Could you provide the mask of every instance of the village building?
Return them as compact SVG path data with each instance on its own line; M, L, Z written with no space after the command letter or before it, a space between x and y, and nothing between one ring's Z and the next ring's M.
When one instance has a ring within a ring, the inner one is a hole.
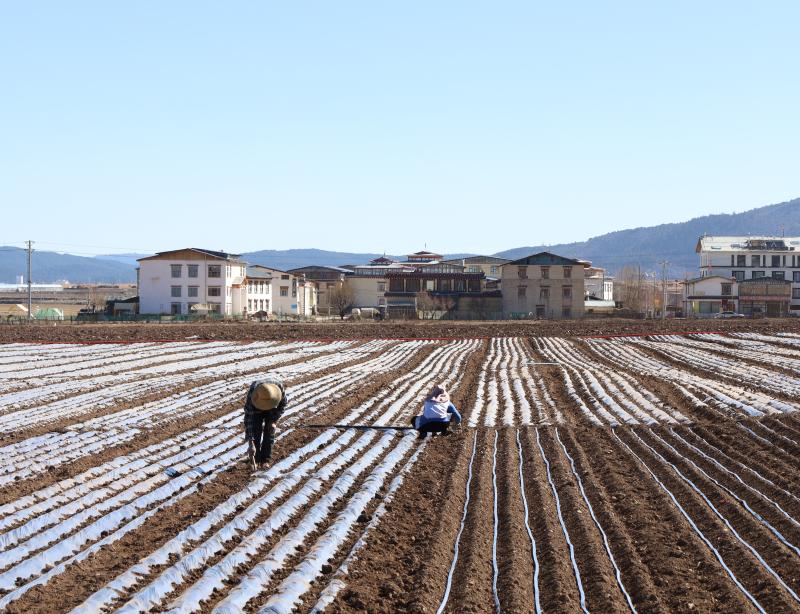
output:
M587 299L613 302L614 298L613 285L614 287L614 278L608 274L604 268L600 267L588 266L585 270L584 287L585 295Z
M790 304L793 294L792 282L770 277L764 277L742 281L738 283L739 296L739 310L742 314L751 316L784 317L790 315Z
M272 313L273 300L272 299L272 279L277 270L259 265L251 265L246 267L246 302L244 313L248 315L262 315L267 316Z
M317 307L317 288L315 283L301 276L285 271L260 265L252 265L247 268L247 302L244 313L248 315L264 314L268 316L282 316L289 315L307 317L315 314Z
M687 280L683 282L684 288L684 314L691 317L709 317L724 311L738 312L738 293L739 283L735 278L718 275L712 275Z
M485 277L499 279L502 273L502 267L512 261L508 259L492 256L472 256L462 258L443 260L442 264L451 264L463 266L466 272L474 273L477 272L483 272Z
M361 308L367 307L385 309L387 304L386 293L388 289L388 273L394 271L408 271L413 270L413 266L399 263L389 258L382 256L371 261L367 264L352 266L351 273L345 277L345 285L352 293L354 307Z
M700 256L700 272L703 277L718 275L735 278L739 282L765 278L790 282L789 314L800 315L800 237L754 236L703 236L698 239L695 250ZM780 313L782 308L771 301L766 301L772 303L771 313ZM778 288L781 284L767 288L771 290ZM755 307L755 301L747 301ZM767 308L766 302L762 307Z
M240 314L245 300L245 287L246 263L237 255L224 252L195 248L185 248L162 252L138 260L137 281L140 313L181 315L204 311L224 315Z
M505 317L516 318L531 317L549 319L566 319L584 317L584 269L589 263L556 255L548 252L541 252L507 263L502 270L502 304Z
M313 265L291 269L286 272L296 277L314 283L316 287L316 309L318 313L328 315L337 310L331 305L330 294L333 289L342 287L346 276L350 274L351 270L340 267Z

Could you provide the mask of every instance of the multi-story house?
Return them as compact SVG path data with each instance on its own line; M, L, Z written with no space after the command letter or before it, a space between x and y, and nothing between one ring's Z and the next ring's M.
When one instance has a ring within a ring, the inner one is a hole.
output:
M411 271L414 267L396 262L384 256L371 260L367 265L357 265L352 267L352 273L345 277L345 286L353 292L353 303L355 307L370 307L382 309L387 306L386 293L388 289L388 273L398 271Z
M139 267L137 272L140 313L177 315L193 313L195 308L223 315L232 315L241 313L245 303L244 283L246 264L237 255L216 251L194 248L186 248L162 252L149 257L138 259Z
M732 236L704 236L699 238L696 247L696 253L700 254L700 269L702 277L717 275L733 278L740 282L764 278L790 282L790 291L789 313L800 314L800 237L784 237L766 236L754 237ZM779 315L783 308L778 303L783 302L769 298L764 301L763 307L766 315ZM746 303L753 305L753 300Z
M463 266L465 271L469 273L482 272L484 275L485 290L496 290L501 289L500 285L502 277L502 267L511 261L508 259L491 256L473 256L457 259L444 260L442 264L454 264Z
M546 251L510 262L502 267L503 312L506 317L531 317L553 319L581 318L584 314L584 267L589 266L588 262L562 257Z
M587 267L585 271L584 288L586 297L604 301L614 301L613 288L613 277L608 275L605 269L600 267Z
M709 275L707 276L690 279L683 282L685 288L684 295L684 315L698 317L711 316L722 311L737 311L738 289L738 281L731 277L725 277L718 275Z
M247 268L248 298L247 313L256 313L263 310L270 315L287 315L310 316L316 313L317 303L317 288L314 282L288 272L260 265L253 265Z
M348 269L338 267L315 265L288 270L289 274L315 283L317 290L317 311L320 313L327 313L330 307L335 314L335 310L331 307L330 298L330 292L335 288L341 288L346 277L351 271Z
M275 270L259 265L252 265L247 267L246 272L246 298L245 313L248 315L263 313L268 315L272 313L272 280Z

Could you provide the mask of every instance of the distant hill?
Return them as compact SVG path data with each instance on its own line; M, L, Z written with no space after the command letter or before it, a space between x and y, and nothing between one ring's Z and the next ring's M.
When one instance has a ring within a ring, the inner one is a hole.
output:
M73 282L120 283L132 283L136 281L135 267L124 263L90 257L86 257L34 250L32 262L32 279L34 283L45 283L66 280ZM8 246L0 246L0 283L15 283L17 275L27 275L27 250Z
M699 272L699 256L694 251L698 238L705 233L711 235L780 235L782 230L786 236L800 236L800 198L791 201L762 207L739 213L702 216L682 223L674 223L617 231L575 243L521 247L499 252L498 256L514 259L541 251L551 251L565 256L590 260L596 265L605 267L613 274L628 264L639 265L646 270L661 270L659 262L666 259L670 262L669 275L682 278L686 272L693 276Z
M800 236L800 198L787 202L753 209L742 213L709 215L682 222L617 231L574 243L520 247L500 252L496 256L514 259L541 251L551 251L564 256L587 259L615 274L625 265L640 265L645 271L660 270L659 262L666 259L670 262L669 274L674 277L698 274L699 258L694 251L697 240L704 233L712 235L778 235L783 231L786 236ZM34 254L34 281L43 283L66 279L73 282L96 282L127 283L136 281L136 260L148 254L116 254L91 257L83 257L36 250ZM346 264L362 264L383 254L340 252L313 249L290 249L286 250L263 250L241 254L246 261L283 270L312 265L338 266ZM26 251L13 247L0 247L0 283L14 283L16 276L26 272ZM473 254L446 254L445 258L462 258ZM404 256L388 256L395 259L404 259Z
M264 250L241 254L242 258L251 264L257 264L281 270L288 270L305 266L335 266L364 264L383 255L375 253L355 253L330 251L315 249L291 249L287 250ZM473 254L447 254L444 258L460 258L467 257ZM387 255L387 257L397 260L405 260L405 256L397 256Z
M153 254L135 253L128 253L126 254L115 254L101 255L93 256L98 259L113 261L125 264L134 267L138 266L137 260L151 255Z

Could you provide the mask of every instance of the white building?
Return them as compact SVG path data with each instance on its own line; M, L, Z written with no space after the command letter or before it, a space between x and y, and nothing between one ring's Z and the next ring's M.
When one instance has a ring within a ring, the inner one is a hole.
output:
M263 311L270 315L283 315L310 316L315 313L317 305L317 288L315 283L304 278L284 271L260 265L252 265L247 268L245 313L252 314Z
M688 316L700 317L713 315L723 311L738 311L738 281L731 277L725 277L718 275L709 275L684 281L684 314Z
M254 265L246 267L246 298L245 313L250 315L262 312L268 314L272 313L272 279L274 270L269 268L258 265Z
M704 236L699 238L695 251L700 254L700 268L702 278L715 275L734 278L737 282L768 277L778 281L791 281L791 290L790 313L800 314L800 237L750 236Z
M605 269L600 267L589 267L585 269L584 288L586 297L602 301L613 301L613 277L607 275Z
M153 256L139 259L138 279L139 311L144 314L189 314L194 312L192 307L197 306L201 310L226 315L242 314L245 304L246 296L244 283L247 264L236 255L216 251L193 248L160 252Z

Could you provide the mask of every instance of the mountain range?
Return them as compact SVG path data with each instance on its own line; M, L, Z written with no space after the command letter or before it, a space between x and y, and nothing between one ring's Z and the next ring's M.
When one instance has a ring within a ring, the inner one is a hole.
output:
M626 265L639 265L645 271L660 270L660 261L669 261L668 271L671 276L680 278L698 273L699 257L694 251L698 237L704 235L775 235L800 236L800 198L789 201L757 208L740 213L707 215L683 222L615 231L579 242L519 247L503 251L492 255L512 259L543 251L549 251L565 256L590 260L596 265L604 267L613 275ZM136 260L149 254L119 254L84 257L52 252L36 251L33 258L34 282L49 282L66 279L75 282L96 282L127 283L136 281ZM263 250L241 254L247 262L285 270L308 265L334 266L364 263L383 254L340 252L312 249L291 249L287 250ZM14 247L0 247L0 283L11 283L26 270L26 250ZM446 258L461 258L472 254L447 254ZM166 250L182 246L164 246Z

